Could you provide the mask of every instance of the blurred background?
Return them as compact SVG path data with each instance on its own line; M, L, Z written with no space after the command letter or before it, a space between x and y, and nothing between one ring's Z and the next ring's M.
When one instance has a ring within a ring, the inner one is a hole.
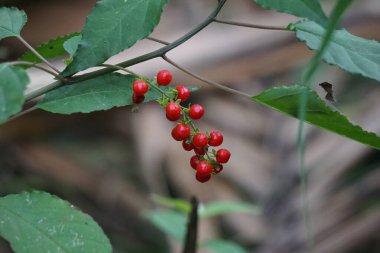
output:
M152 194L185 199L196 196L204 203L217 200L243 201L259 205L263 210L260 215L232 214L201 222L200 239L223 238L235 241L251 252L266 253L305 253L305 236L299 174L299 159L296 145L298 121L253 103L244 98L217 90L177 70L158 58L135 66L130 69L151 78L161 69L168 69L174 74L174 84L199 85L204 88L191 96L191 103L201 103L206 109L205 117L196 124L203 130L220 130L226 136L223 146L231 150L232 158L222 173L205 184L197 183L189 163L191 152L185 152L170 134L173 124L167 121L163 110L155 103L142 105L138 113L132 113L130 107L116 108L108 111L66 116L37 111L0 126L0 196L33 189L44 190L64 198L95 218L110 238L115 252L179 252L180 248L157 229L141 217L141 211L155 207L151 199ZM317 128L307 126L307 150L306 159L309 190L307 197L311 219L311 230L315 240L314 253L380 253L380 152L363 145ZM214 23L189 41L167 54L170 58L205 77L253 95L273 86L296 83L303 68L313 54L305 45L297 41L291 32L256 30ZM333 84L337 102L333 105L354 122L375 133L380 133L379 82L346 73L336 67L322 64L314 88L324 98L324 93L317 84L326 81ZM80 31L95 0L39 1L21 1L0 1L0 6L15 6L26 11L29 20L21 35L34 46L60 35ZM152 36L168 41L174 40L202 21L215 8L216 0L171 0L166 8L159 25ZM355 35L380 41L380 0L362 0L353 2L341 25ZM288 15L262 9L250 0L228 1L220 15L221 19L261 24L285 26L296 19ZM16 60L25 50L22 44L12 38L0 41L0 61ZM158 43L143 40L130 49L112 58L109 62L116 63L161 47ZM50 77L36 70L30 70L32 82L28 89L32 90L52 82ZM11 252L6 241L0 240L0 253ZM336 1L322 1L324 9L329 12ZM63 58L53 62L63 70Z

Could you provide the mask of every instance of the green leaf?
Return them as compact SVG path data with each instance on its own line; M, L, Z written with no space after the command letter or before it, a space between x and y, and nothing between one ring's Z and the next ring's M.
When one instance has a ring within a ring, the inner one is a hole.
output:
M73 56L77 50L78 48L79 43L81 40L82 37L79 33L79 35L72 37L63 43L63 47L66 52L71 56Z
M351 34L344 30L336 30L327 48L322 57L325 62L336 65L345 70L355 74L360 74L378 81L380 81L380 45L377 41L365 39ZM300 22L293 25L292 28L296 31L296 35L299 40L306 42L307 46L313 50L317 50L320 48L321 42L326 31L324 28L314 22L309 21L305 22Z
M306 109L305 121L311 124L365 144L380 150L380 138L374 133L368 132L362 129L360 126L354 125L343 115L339 112L333 110L326 105L324 101L320 99L316 92L310 89L306 90L308 98ZM306 88L303 86L294 85L296 86L286 86L273 88L265 91L256 96L252 97L252 100L290 116L298 118L298 111L299 109L301 96Z
M186 229L187 219L186 215L175 211L169 210L156 210L152 211L143 211L143 217L150 221L153 224L162 231L179 241L183 241L186 233Z
M264 8L272 9L277 11L286 13L294 15L300 17L304 17L317 22L322 25L327 25L327 18L318 0L255 0L257 4L261 5Z
M224 240L212 240L202 243L200 247L203 248L207 249L215 253L247 253L247 251L243 248L237 244L233 242Z
M19 36L21 31L23 27L27 21L27 17L24 11L12 7L12 8L11 8L4 7L0 8L0 40L9 37Z
M29 79L24 69L17 67L5 64L0 64L0 123L4 122L12 115L20 111L25 100L23 94L26 87L29 82Z
M98 252L103 253L111 252L112 250L109 240L104 234L102 230L92 218L75 208L69 203L47 193L43 192L33 192L9 195L0 199L0 235L10 242L11 246L16 253L45 252L68 253Z
M189 213L191 210L191 204L187 201L180 199L167 198L159 195L157 195L156 194L152 196L152 200L156 203L165 206L165 207L174 208L184 213Z
M62 56L66 54L66 52L64 48L64 44L67 40L77 36L79 34L77 33L73 33L71 34L65 35L51 40L46 43L39 46L35 48L44 58L49 59L50 59ZM33 52L29 51L26 52L26 53L22 55L19 59L21 61L27 61L35 63L39 63L42 62L40 58L36 56Z
M231 213L244 213L259 214L261 209L254 205L247 203L222 201L220 202L212 202L200 207L198 210L200 217L204 218L216 216Z
M82 39L71 63L62 73L63 76L68 76L83 70L97 65L103 62L112 56L130 47L138 41L148 36L153 30L158 23L164 6L168 0L102 0L97 2L91 13L87 18L86 23L81 33Z

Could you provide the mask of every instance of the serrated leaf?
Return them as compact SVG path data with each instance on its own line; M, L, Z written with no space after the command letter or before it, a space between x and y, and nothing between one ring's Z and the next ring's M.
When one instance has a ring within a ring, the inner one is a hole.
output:
M130 47L138 41L148 36L153 30L158 23L164 6L168 0L100 0L95 6L90 14L87 18L86 23L81 33L82 39L71 63L62 73L63 76L68 76L74 74L79 71L95 66L103 62L112 56Z
M184 237L185 237L186 231L187 218L184 214L170 210L153 210L151 211L145 211L142 213L143 217L150 221L153 224L162 231L179 241L183 241Z
M35 48L44 58L49 59L50 59L62 56L66 54L66 52L63 46L65 42L66 41L78 35L80 33L73 33L71 34L65 35L48 41L47 43L40 45ZM33 53L34 52L28 51L26 53L22 55L19 59L21 61L27 61L35 63L40 63L43 61L38 57Z
M318 0L254 0L264 8L272 9L277 11L286 13L294 15L300 17L304 17L317 22L322 25L326 25L327 21L327 18Z
M307 93L308 99L306 109L305 121L311 124L338 134L380 150L380 138L374 133L365 131L359 126L352 124L344 115L337 111L333 111L330 107L326 105L324 101L320 99L316 92L310 89L307 89ZM256 96L252 97L252 100L290 116L297 118L300 104L300 99L305 88L306 87L296 85L294 86L288 86L278 87L267 90Z
M5 64L0 64L0 123L4 122L12 115L21 111L23 104L25 100L23 94L26 87L29 82L29 79L24 69L17 67Z
M260 208L259 208L255 205L254 205L247 203L236 202L224 201L221 201L217 202L212 202L201 206L198 210L198 212L201 218L205 218L210 217L226 214L233 213L242 213L259 214L260 212Z
M336 65L345 70L355 74L360 74L378 81L380 81L380 43L373 40L368 40L351 34L344 30L336 30L327 48L322 57L325 62ZM324 28L314 22L306 21L293 24L291 28L295 30L298 39L305 42L309 48L316 50L320 48L321 42L326 31Z
M73 56L77 50L78 48L79 43L82 37L79 33L77 36L72 37L64 42L63 45L64 50L71 56Z
M11 8L3 7L1 8L0 9L0 40L9 37L19 36L21 31L23 27L27 21L27 17L24 11L18 9L13 7Z
M10 242L12 248L16 253L45 252L68 253L98 252L103 253L111 252L112 250L109 240L104 234L102 230L92 218L72 206L67 202L49 194L44 192L33 192L9 195L0 199L0 235Z
M233 242L224 240L212 240L202 243L200 247L203 248L207 249L215 253L247 253L247 252L244 248L237 244Z

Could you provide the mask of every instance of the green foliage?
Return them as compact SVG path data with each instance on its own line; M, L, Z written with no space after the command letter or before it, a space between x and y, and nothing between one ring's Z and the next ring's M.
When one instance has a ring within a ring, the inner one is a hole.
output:
M242 213L259 214L260 212L260 208L259 208L255 205L254 205L247 203L236 202L224 201L220 201L216 202L212 202L205 205L202 205L199 209L199 214L201 218L206 218L221 215L232 213Z
M346 117L339 112L334 110L325 104L325 102L319 98L315 91L304 87L296 85L287 87L286 86L269 89L256 96L252 97L252 100L290 116L297 118L300 104L300 99L306 88L308 99L305 110L305 121L311 124L365 144L377 149L380 149L380 138L375 134L364 130L360 127L351 123Z
M128 0L102 0L97 2L91 13L87 18L86 23L81 33L82 37L78 48L70 65L66 68L62 74L64 76L68 76L77 72L102 63L110 57L130 47L139 40L148 36L153 30L158 23L164 6L168 0L140 0L136 1Z
M43 192L33 192L9 195L0 199L0 234L11 243L11 246L16 253L45 252L80 253L86 252L101 253L111 252L112 250L109 240L95 221L89 216L81 212L69 203L47 193Z
M55 58L66 54L66 52L64 48L64 44L67 40L77 36L79 34L77 33L73 33L71 34L65 35L48 41L48 42L39 46L35 48L37 52L41 54L44 58L49 59ZM28 51L26 53L22 55L19 59L21 61L27 61L35 63L40 63L43 61L38 57L33 53L34 52Z
M322 57L327 63L336 65L347 71L356 74L360 74L367 77L380 81L380 45L377 41L365 39L351 34L344 30L336 30L332 39L328 47ZM314 50L318 50L320 48L321 42L325 33L325 29L314 22L304 21L292 25L292 29L295 30L297 38L303 41L305 41L308 47Z
M199 247L204 248L216 253L247 253L247 251L243 248L237 244L233 242L224 240L211 240L204 243Z
M20 10L16 8L9 8L4 7L0 8L0 40L9 37L19 36L21 31L27 20L27 17L24 11Z
M24 102L24 96L23 94L26 87L29 82L29 79L25 71L21 68L5 64L0 64L0 112L0 123L4 122L12 115L20 111Z
M74 55L78 48L79 42L81 41L82 37L79 33L78 35L72 37L67 40L63 43L63 47L66 52L72 57Z
M281 0L255 0L258 4L265 8L276 10L276 11L288 13L300 17L304 17L317 22L320 24L325 25L327 22L327 18L323 11L321 6L318 0L285 0L287 1Z

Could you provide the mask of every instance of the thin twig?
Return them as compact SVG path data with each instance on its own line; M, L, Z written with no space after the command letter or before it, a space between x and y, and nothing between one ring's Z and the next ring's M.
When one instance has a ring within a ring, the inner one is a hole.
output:
M68 80L52 71L48 69L31 62L23 61L12 61L10 62L6 62L6 64L13 65L24 65L33 67L39 69L52 75L56 78L65 83L69 81Z
M7 123L12 121L24 115L34 111L38 109L38 108L34 106L32 107L31 107L25 110L14 115L8 119Z
M244 92L243 92L230 88L211 80L209 80L179 65L170 59L165 55L163 55L162 58L170 64L182 71L194 77L195 78L200 80L213 86L225 91L233 94L242 96L250 98L253 96L249 94Z
M164 41L163 40L148 36L147 38L146 36L146 39L159 43L164 45L168 45L171 43Z
M135 76L139 77L141 75L139 75L132 71L125 68L121 67L117 65L107 64L101 64L98 66L103 66L108 68L112 68L114 69L123 71Z
M215 17L214 22L224 24L236 26L252 28L259 29L272 30L289 31L291 31L285 27L277 26L270 26L253 24L240 22L235 22L231 21L221 20L216 18Z
M187 231L185 240L183 253L196 253L197 247L197 241L198 221L198 201L195 197L191 197L191 202L192 208L190 213L187 227Z

